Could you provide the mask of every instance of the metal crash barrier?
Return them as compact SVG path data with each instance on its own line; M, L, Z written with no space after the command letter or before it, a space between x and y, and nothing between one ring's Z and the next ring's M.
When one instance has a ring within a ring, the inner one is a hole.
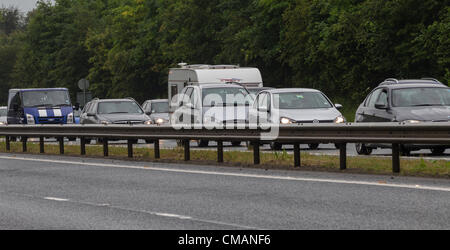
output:
M340 169L344 171L347 167L347 156L346 147L347 143L380 143L392 145L392 164L394 173L400 173L400 144L417 144L450 145L450 122L435 123L408 124L402 123L359 123L337 124L309 124L279 125L278 130L278 137L274 139L266 139L260 135L271 131L265 125L257 128L232 129L187 128L177 129L171 126L127 125L6 125L0 126L0 136L6 136L6 150L10 152L10 137L18 137L22 138L23 152L27 152L27 138L39 138L40 152L44 154L44 137L51 137L58 138L60 153L64 155L64 138L80 138L81 155L86 155L86 139L95 138L102 138L104 156L109 156L108 140L115 139L128 140L128 157L133 158L133 142L139 139L143 139L154 142L154 152L156 160L160 158L160 152L159 141L165 139L181 140L184 148L184 157L185 161L190 161L190 140L205 140L217 142L218 162L223 162L223 141L249 141L253 146L254 164L260 164L260 145L264 143L275 142L294 145L294 167L301 167L300 144L321 143L332 143L339 145L340 159Z

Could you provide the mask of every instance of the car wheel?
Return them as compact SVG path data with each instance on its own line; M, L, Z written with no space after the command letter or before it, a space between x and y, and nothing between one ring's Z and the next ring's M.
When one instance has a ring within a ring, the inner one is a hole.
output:
M431 151L433 155L443 155L446 150L446 148L444 147L435 147L437 148L432 148Z
M373 150L372 148L366 147L366 145L364 144L356 144L356 150L359 155L371 155Z
M234 141L230 143L233 145L231 146L236 147L241 146L241 142L239 141L240 142Z
M199 140L198 142L197 140L198 146L199 147L208 147L209 145L209 141L207 140Z
M270 148L273 150L281 150L283 146L281 143L273 142L270 143Z
M319 145L320 144L308 144L309 149L314 150L318 149Z

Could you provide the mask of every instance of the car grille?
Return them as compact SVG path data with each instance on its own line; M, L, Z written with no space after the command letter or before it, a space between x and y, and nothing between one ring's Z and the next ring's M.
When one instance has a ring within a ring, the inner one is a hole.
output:
M227 120L222 122L224 123L222 124L236 124L249 123L245 120Z
M334 123L334 120L315 120L317 121L312 120L308 120L306 121L296 121L296 123L303 124L307 124L320 123L318 124L325 123Z
M64 122L64 118L62 117L39 117L38 120L39 124L63 124Z
M114 122L112 123L114 124L144 124L144 121L116 121Z

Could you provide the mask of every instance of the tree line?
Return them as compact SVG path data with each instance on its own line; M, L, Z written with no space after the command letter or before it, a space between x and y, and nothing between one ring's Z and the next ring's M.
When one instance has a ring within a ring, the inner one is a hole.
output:
M262 73L265 85L275 87L310 87L322 90L334 100L351 105L359 104L367 93L381 81L389 77L404 78L436 77L446 84L450 84L450 0L206 0L59 0L48 2L40 0L33 11L21 14L16 8L3 6L0 11L0 103L6 104L8 87L68 87L73 95L78 91L76 84L81 77L91 81L91 90L95 96L102 98L134 97L140 102L152 98L167 97L167 71L181 62L193 64L235 64L258 67Z

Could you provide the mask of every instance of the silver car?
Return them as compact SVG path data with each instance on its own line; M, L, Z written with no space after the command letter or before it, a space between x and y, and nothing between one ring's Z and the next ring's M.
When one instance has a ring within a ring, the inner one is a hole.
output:
M0 107L0 125L4 125L7 124L7 107Z
M171 116L171 124L199 124L205 126L219 126L217 127L244 125L248 123L248 112L249 106L252 101L248 91L242 86L235 84L215 84L192 85L187 87L182 91L182 95L178 99L177 109ZM200 140L197 144L201 147L208 147L209 141L205 140ZM236 146L241 145L241 141L233 141L231 145Z
M142 107L146 113L148 115L149 115L152 120L154 124L162 125L165 124L169 124L170 121L169 116L169 103L167 99L159 99L155 100L149 100L143 103Z
M313 89L293 88L291 89L276 89L263 91L258 94L250 112L250 121L266 122L271 123L286 124L309 123L343 123L347 121L338 110L343 106L339 104L333 104L327 96L320 91ZM278 143L271 143L272 149L278 150L282 148L282 144ZM317 149L320 144L309 144L310 149ZM266 121L261 121L262 116Z

